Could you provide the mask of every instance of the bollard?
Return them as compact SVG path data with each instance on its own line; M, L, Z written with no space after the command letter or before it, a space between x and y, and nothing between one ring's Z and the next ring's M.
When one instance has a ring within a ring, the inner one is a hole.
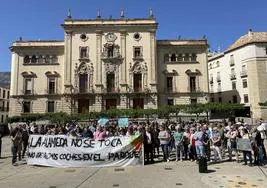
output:
M206 173L208 171L207 166L207 161L206 157L202 157L204 156L200 157L198 165L199 165L199 173Z

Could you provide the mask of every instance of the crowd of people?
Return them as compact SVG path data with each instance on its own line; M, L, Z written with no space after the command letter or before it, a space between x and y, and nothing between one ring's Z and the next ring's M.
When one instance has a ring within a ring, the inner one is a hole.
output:
M225 160L231 160L234 152L236 161L240 161L239 156L240 151L237 150L237 140L240 138L249 139L251 144L251 149L242 151L244 165L263 165L266 158L266 153L264 145L264 139L266 139L266 134L267 124L261 120L257 126L250 126L242 122L234 123L229 122L217 123L209 123L198 121L183 122L179 123L172 122L168 122L160 124L156 122L148 122L130 123L128 127L119 127L115 122L111 122L107 125L103 126L93 123L89 126L80 125L74 122L64 125L58 125L54 126L44 125L38 126L34 123L29 126L27 124L19 125L12 130L10 135L12 142L12 164L16 166L16 161L24 158L27 150L28 140L30 134L50 135L67 135L71 137L90 138L97 140L103 140L107 137L116 136L128 136L141 134L143 138L145 158L145 163L152 163L156 160L169 162L171 160L181 161L188 160L198 162L202 156L209 161L219 162Z

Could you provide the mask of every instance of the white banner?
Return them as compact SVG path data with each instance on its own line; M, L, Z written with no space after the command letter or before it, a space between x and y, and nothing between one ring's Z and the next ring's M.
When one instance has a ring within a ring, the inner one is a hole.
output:
M29 139L29 149L27 161L27 164L32 165L54 166L57 167L99 167L118 166L139 165L143 165L143 146L142 142L141 135L137 136L119 137L121 136L107 138L103 141L96 141L92 139L86 138L73 138L63 135L31 135Z

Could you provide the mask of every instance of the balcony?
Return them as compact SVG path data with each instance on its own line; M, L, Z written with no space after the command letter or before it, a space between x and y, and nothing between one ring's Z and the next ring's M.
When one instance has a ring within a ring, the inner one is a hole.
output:
M33 91L31 90L21 90L22 95L33 95Z
M168 87L164 88L164 91L167 93L172 93L176 92L176 89L172 87Z
M104 51L103 53L102 51L101 58L104 62L110 62L115 63L122 60L123 59L121 55L118 51L108 52L109 51Z
M50 90L46 90L46 93L50 95L52 95L56 94L55 90L53 89L48 89Z
M244 70L240 72L240 77L242 78L247 77L247 70Z
M141 54L139 55L137 55L133 57L133 60L136 61L142 61L143 59L143 55Z
M82 61L89 61L89 56L87 55L85 56L80 56L79 60Z
M216 77L217 82L221 82L221 77L219 76Z
M120 92L120 88L110 87L106 87L108 88L103 88L102 91L104 93L119 93Z
M200 92L200 88L198 87L191 87L193 88L189 87L188 88L188 92L193 93L195 93Z
M236 73L231 73L230 76L231 81L232 80L236 79Z

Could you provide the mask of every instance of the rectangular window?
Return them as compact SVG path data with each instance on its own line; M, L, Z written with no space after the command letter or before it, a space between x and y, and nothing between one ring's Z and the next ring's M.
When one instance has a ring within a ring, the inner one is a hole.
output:
M4 123L4 115L1 115L1 123Z
M242 72L246 71L246 65L242 65Z
M133 83L134 81L133 85L134 83L134 90L135 92L139 92L142 91L142 74L138 73L136 74L134 74Z
M79 77L79 89L80 93L86 93L87 92L88 84L88 74L80 74Z
M196 77L194 76L190 76L190 92L196 92Z
M4 89L3 91L3 96L4 100L6 96L6 91Z
M25 78L24 83L24 94L32 94L32 87L33 89L32 83L32 79L30 78Z
M0 91L0 99L2 95L1 94L1 88Z
M233 103L237 103L237 95L234 95L233 98Z
M88 47L80 47L80 57L81 59L88 58Z
M222 104L222 97L220 97L218 99L220 104L221 102Z
M23 103L23 113L30 113L31 111L31 102L30 101L26 101L24 102Z
M197 104L197 99L190 99L191 104Z
M112 58L114 54L114 46L112 45L110 46L108 46L107 49L107 54L109 58Z
M55 102L53 101L48 101L47 106L47 112L50 113L54 113L55 111Z
M141 47L134 47L134 58L138 58L142 57Z
M6 111L5 106L5 101L3 101L2 104L2 111Z
M167 92L172 92L173 90L173 77L167 77Z
M168 99L167 101L168 105L174 105L174 100L172 99Z
M236 82L232 82L232 90L236 90Z
M10 91L8 91L7 94L7 99L11 98L10 97Z
M211 102L214 102L214 98L211 98Z
M221 92L221 83L219 81L218 86L218 92Z
M245 78L242 82L243 84L243 88L247 88L247 80Z
M249 101L248 94L244 94L244 103L248 103Z
M56 92L56 78L51 78L53 77L49 78L48 79L48 94L55 94Z
M9 109L9 102L7 102L7 108L6 110L8 113Z
M231 55L230 58L230 66L233 66L235 63L234 59L234 55Z
M107 92L115 92L115 74L114 73L111 73L107 74L106 79L107 77Z

